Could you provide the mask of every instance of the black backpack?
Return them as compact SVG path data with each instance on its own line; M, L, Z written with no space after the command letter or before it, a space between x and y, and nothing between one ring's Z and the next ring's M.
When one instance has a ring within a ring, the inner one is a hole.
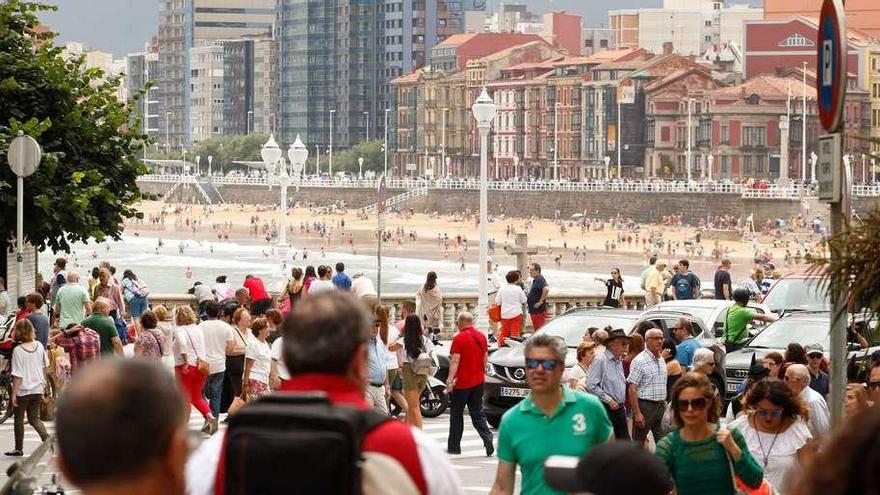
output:
M276 392L245 406L230 417L225 450L225 495L266 495L300 493L309 494L361 494L362 443L366 434L390 419L372 409L360 410L353 407L331 405L326 395L321 392L302 393Z

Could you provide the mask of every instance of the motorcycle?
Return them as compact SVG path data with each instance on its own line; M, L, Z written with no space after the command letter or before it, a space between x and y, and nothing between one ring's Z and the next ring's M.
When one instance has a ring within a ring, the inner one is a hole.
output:
M434 353L433 357L435 364L435 369L432 375L428 375L428 382L420 397L419 405L422 416L426 418L435 418L445 413L449 406L449 397L446 388L446 380L448 376L449 368L449 361L448 357ZM397 417L402 410L393 397L390 400L391 409L390 407L391 415Z

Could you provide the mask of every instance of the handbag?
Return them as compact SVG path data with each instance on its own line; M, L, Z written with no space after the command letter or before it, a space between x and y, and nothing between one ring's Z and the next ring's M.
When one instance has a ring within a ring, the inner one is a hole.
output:
M54 421L55 417L55 401L51 394L51 389L47 385L41 398L40 409L40 421Z
M201 359L196 350L194 344L188 331L186 329L185 332L191 344L193 351L196 355L196 367L198 371L205 375L209 375L209 365L207 361Z
M488 317L491 321L496 323L501 321L501 304L496 304L489 307L487 311Z
M772 495L775 493L766 478L762 479L762 483L756 488L752 488L745 484L734 471L733 461L725 449L725 455L727 459L731 474L734 492L735 495Z

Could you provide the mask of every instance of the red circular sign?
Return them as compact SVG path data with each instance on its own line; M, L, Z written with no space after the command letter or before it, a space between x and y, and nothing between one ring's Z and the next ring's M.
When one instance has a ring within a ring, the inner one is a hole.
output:
M818 36L816 78L817 103L821 124L827 132L837 132L843 120L847 77L847 58L848 44L846 35L845 14L843 5L840 0L824 0L822 7L818 28Z

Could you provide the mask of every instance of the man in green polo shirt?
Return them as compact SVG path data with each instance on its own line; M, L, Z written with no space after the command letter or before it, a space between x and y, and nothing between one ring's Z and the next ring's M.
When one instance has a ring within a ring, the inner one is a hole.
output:
M594 396L570 389L561 385L567 348L564 341L559 337L538 333L526 342L525 349L527 379L531 392L525 399L505 413L499 426L497 455L499 459L495 482L491 491L492 495L511 495L514 489L516 466L520 466L522 478L521 493L525 495L558 495L563 493L551 488L544 480L544 463L551 455L583 456L594 446L610 440L613 435L613 428L606 412L600 401Z
M750 293L747 289L739 288L733 291L734 304L729 307L725 316L725 324L723 334L723 339L727 354L743 347L750 336L747 327L750 322L754 320L765 322L771 322L779 319L773 314L759 314L748 308L747 307L749 300Z

